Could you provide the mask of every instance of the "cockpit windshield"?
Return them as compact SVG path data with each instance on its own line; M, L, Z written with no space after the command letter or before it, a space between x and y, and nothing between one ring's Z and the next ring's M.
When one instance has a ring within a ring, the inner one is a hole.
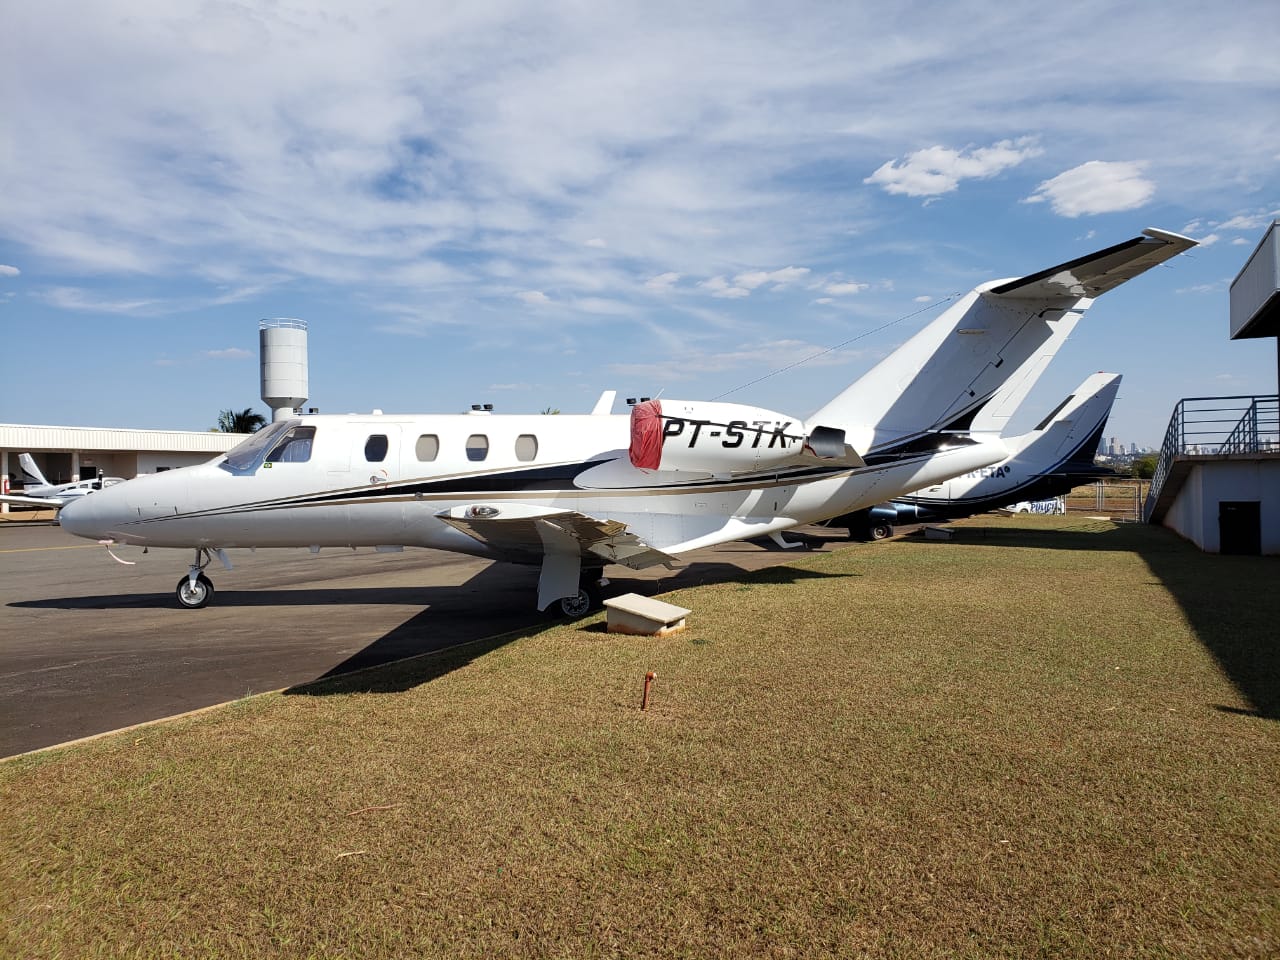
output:
M312 444L317 429L313 426L296 425L272 448L265 461L277 463L299 463L308 462L311 456Z
M300 420L285 420L271 423L250 436L227 453L225 465L238 471L255 470L264 460L267 452L290 430L301 425Z

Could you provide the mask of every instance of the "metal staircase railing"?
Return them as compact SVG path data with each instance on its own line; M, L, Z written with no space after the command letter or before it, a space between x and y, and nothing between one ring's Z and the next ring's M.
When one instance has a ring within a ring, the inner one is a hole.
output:
M1227 396L1219 397L1185 398L1176 404L1163 441L1159 459L1143 510L1143 519L1149 523L1176 462L1192 456L1225 456L1235 454L1251 454L1280 451L1280 396Z

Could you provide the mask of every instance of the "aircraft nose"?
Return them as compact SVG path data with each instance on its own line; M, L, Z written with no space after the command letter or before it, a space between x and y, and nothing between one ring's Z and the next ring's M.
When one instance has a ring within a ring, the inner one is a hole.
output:
M62 528L73 535L90 539L102 539L100 518L95 502L102 493L81 497L66 504L59 510L58 521Z

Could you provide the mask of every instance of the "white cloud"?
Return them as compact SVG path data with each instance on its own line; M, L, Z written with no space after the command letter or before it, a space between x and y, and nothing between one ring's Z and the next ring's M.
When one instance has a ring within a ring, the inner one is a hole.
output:
M739 299L748 297L754 291L767 285L772 290L781 290L801 280L811 272L808 268L792 266L771 271L749 271L738 274L730 281L723 276L716 276L698 283L698 287L711 293L713 297L729 299Z
M211 304L262 302L266 287L319 288L413 318L401 331L461 322L476 301L548 305L569 315L575 302L637 298L720 274L699 289L716 303L813 280L741 265L808 262L822 272L851 237L886 231L883 192L929 199L956 191L967 181L1021 173L1049 144L1062 169L1092 156L1157 157L1161 193L1210 210L1204 194L1248 187L1259 197L1273 196L1275 138L1239 118L1266 116L1272 101L1270 38L1189 3L1166 23L1090 0L1084 9L1048 8L1029 19L999 10L977 19L954 5L932 9L926 22L896 7L751 5L730 19L698 5L616 10L562 3L431 5L389 0L357 24L314 5L120 1L113 5L30 4L1 40L7 65L29 93L5 104L7 151L0 151L0 235L26 272L83 291L66 309L154 313ZM1132 99L1169 61L1194 65L1142 105L1144 123L1135 125ZM1059 43L1081 20L1104 17L1109 26L1080 54ZM952 222L930 235L930 243L978 234ZM1010 28L1036 57L1007 56ZM105 277L111 292L83 293ZM1140 27L1148 41L1135 48L1129 38Z
M823 288L824 292L833 296L841 296L855 294L869 289L870 284L849 281L830 283Z
M617 316L632 314L636 309L630 304L620 300L598 297L581 297L573 301L573 306L577 309L589 314Z
M729 283L723 276L716 276L704 281L699 282L697 286L711 293L712 296L720 298L738 299L750 296L750 289L734 284Z
M927 303L933 302L935 298L927 295L917 296L918 297L913 298L913 302L922 304Z
M802 279L811 272L808 268L793 266L772 271L755 271L738 274L734 279L734 284L738 287L753 290L766 284L771 284L775 290Z
M1049 201L1054 212L1061 216L1074 217L1135 209L1147 203L1155 193L1155 184L1144 176L1145 162L1125 162L1089 161L1040 183L1033 194L1025 199L1026 204Z
M608 368L613 374L659 381L687 380L699 375L766 366L776 369L801 364L822 367L850 365L866 355L863 351L852 349L833 349L794 339L779 339L751 343L736 349L685 349L678 365L665 361L610 364Z
M145 298L112 300L103 298L74 287L53 287L41 291L37 294L41 300L50 305L58 308L78 311L121 314L142 314L154 311L159 305L159 301Z
M681 278L681 274L673 272L667 272L662 274L655 276L646 281L644 285L647 289L659 293L666 293L671 291Z
M1246 231L1250 232L1265 229L1280 211L1268 211L1263 213L1241 215L1235 216L1215 226L1221 230Z
M1001 140L987 147L968 147L960 151L936 145L910 153L900 164L892 160L885 163L862 182L882 186L888 193L912 196L934 197L956 190L962 180L990 178L1043 152L1033 137L1023 137L1016 140Z
M252 358L254 354L250 351L245 349L232 347L230 348L209 350L203 351L203 356L213 359L231 359L235 360Z
M831 297L821 297L823 298L818 298L813 302L824 305L828 305L834 303L834 299Z
M0 264L0 276L5 277L16 277L20 275L21 271L16 267L5 264Z

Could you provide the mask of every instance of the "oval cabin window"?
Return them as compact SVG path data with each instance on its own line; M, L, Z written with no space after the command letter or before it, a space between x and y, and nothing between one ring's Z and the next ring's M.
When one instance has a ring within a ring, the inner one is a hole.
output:
M439 452L439 439L437 435L421 435L416 442L415 450L417 459L421 462L430 462L437 459Z
M528 462L536 459L538 450L538 442L536 436L527 434L518 436L515 443L515 453L518 460L522 462Z
M385 435L371 435L368 439L365 446L365 457L368 462L372 463L383 462L386 458L389 447L388 437Z
M489 449L489 441L486 435L475 434L468 437L466 444L466 454L469 461L478 462L486 459Z

